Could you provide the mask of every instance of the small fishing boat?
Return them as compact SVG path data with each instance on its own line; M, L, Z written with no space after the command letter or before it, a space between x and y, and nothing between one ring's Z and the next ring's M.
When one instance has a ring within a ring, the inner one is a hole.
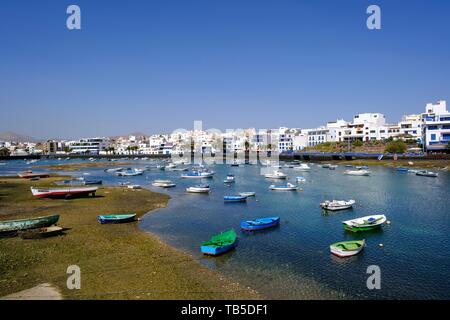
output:
M25 172L23 172L18 174L19 177L24 179L41 178L48 178L50 175L47 173L33 173L31 172L33 171L29 170Z
M330 249L331 253L339 257L346 257L353 256L361 252L363 249L365 245L365 240L355 240L351 241L347 241L339 242L330 245Z
M417 176L434 177L438 177L438 174L434 172L423 170L421 170L416 173Z
M31 191L34 196L40 198L66 197L66 198L70 197L79 196L86 196L90 195L95 196L95 194L98 189L97 187L63 188L56 189L44 188L37 188L31 187Z
M100 185L102 184L102 180L86 180L82 183L85 185Z
M113 223L125 223L135 221L136 214L132 213L133 214L117 214L105 215L101 215L97 216L97 218L98 222L102 224Z
M266 179L267 178L274 179L286 179L287 177L287 175L280 171L278 170L276 170L272 173L265 174Z
M52 226L48 227L40 228L36 229L32 229L23 231L19 231L19 236L23 239L34 239L45 238L54 236L62 234L64 228L57 226Z
M247 198L246 196L224 196L224 202L244 202L248 199Z
M368 169L368 166L364 165L362 166L355 166L355 169L359 170Z
M324 164L320 167L324 168L328 168L332 165L330 164Z
M230 165L234 167L239 167L239 163L236 161L235 161Z
M342 222L345 229L353 232L366 231L372 230L380 227L385 223L387 219L385 215L373 215L371 216L367 216L355 219L344 221Z
M296 166L293 167L294 170L301 171L309 171L311 168L306 164L302 164L304 163L300 164Z
M181 178L190 179L199 179L208 178L212 178L214 174L214 172L207 171L203 170L198 170L200 171L194 171L181 175Z
M194 186L186 188L186 191L190 193L209 193L210 191L210 189L209 185L197 185L199 186Z
M252 197L256 196L256 193L254 192L243 192L239 193L240 196L245 197Z
M13 220L0 221L0 233L12 232L36 228L48 227L56 223L59 219L60 215L49 215L51 216L46 216L33 218Z
M210 240L202 243L200 248L202 253L206 255L210 255L215 256L225 253L235 248L237 241L237 237L236 232L232 229L213 236Z
M155 181L151 184L156 187L169 188L174 187L177 185L170 180L153 180Z
M229 174L224 180L224 183L228 184L229 183L233 183L235 182L235 178L234 175Z
M260 218L252 220L242 221L241 224L241 228L242 230L251 231L260 230L269 228L277 226L279 224L280 218L278 217L267 217L263 218Z
M133 185L128 185L127 188L130 189L136 190L137 189L142 189L141 185L135 184Z
M121 171L124 171L125 169L121 167L117 168L109 168L104 170L104 172L109 173L113 173Z
M415 169L410 169L406 172L410 173L415 174L420 171Z
M349 201L341 200L333 200L331 201L327 200L321 203L320 202L320 207L326 210L335 211L339 210L343 210L351 208L355 203L357 201L353 200L347 200Z
M143 175L143 173L144 171L140 169L133 169L131 170L123 171L119 171L116 173L118 177L119 176L138 176Z
M345 173L346 175L359 176L370 176L370 174L371 172L367 170L346 170Z
M302 183L306 182L306 179L304 177L298 176L300 177L296 177L296 181Z
M407 172L410 170L408 168L402 167L398 167L397 166L396 171L401 172Z
M278 191L297 191L299 186L289 183L288 182L286 186L277 186L273 185L269 186L270 191L271 190Z

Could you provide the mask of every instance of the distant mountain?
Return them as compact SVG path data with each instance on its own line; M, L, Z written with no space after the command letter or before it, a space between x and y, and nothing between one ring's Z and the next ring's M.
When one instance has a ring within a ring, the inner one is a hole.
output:
M0 141L22 142L30 142L35 143L40 141L41 140L28 136L19 134L12 132L1 132L0 135Z

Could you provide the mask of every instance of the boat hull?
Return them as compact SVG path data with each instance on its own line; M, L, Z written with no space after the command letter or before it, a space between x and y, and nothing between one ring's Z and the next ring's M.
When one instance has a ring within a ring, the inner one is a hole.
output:
M217 256L228 252L232 250L236 247L236 242L238 241L236 241L232 244L220 247L206 246L201 246L201 251L204 255Z
M0 221L0 233L6 232L10 232L26 230L30 229L48 227L56 223L59 219L60 215L50 215L52 216L47 216L28 219L11 220L5 221Z
M135 221L136 214L126 214L122 215L101 215L97 217L98 222L102 224L111 224L126 223L130 222Z
M279 225L280 218L279 217L275 217L271 218L265 218L254 220L264 222L265 220L268 222L259 224L253 224L248 221L242 221L241 224L241 229L247 231L256 231L270 228L275 227Z
M31 188L33 196L40 198L57 198L66 197L64 198L73 197L81 197L90 195L95 196L95 194L98 189L96 186L92 188L86 188L52 189L39 189Z
M330 252L334 255L343 258L353 256L358 254L363 250L365 245L365 241L363 240L361 241L352 241L342 242L336 243L330 246ZM354 248L349 249L345 249L342 247L340 247L340 245L344 245L345 246L347 244L353 244Z

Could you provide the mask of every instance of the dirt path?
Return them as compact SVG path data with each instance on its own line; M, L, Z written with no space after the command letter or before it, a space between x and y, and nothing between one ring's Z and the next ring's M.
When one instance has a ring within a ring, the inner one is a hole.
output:
M62 300L62 296L58 289L48 283L44 283L35 287L28 289L12 294L0 298L0 300Z

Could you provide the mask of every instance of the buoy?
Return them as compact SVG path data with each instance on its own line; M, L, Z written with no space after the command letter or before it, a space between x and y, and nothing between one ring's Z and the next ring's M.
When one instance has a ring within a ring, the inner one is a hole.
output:
M391 221L387 220L389 221L386 221L387 224L391 224Z
M385 246L381 243L378 245L381 247Z

